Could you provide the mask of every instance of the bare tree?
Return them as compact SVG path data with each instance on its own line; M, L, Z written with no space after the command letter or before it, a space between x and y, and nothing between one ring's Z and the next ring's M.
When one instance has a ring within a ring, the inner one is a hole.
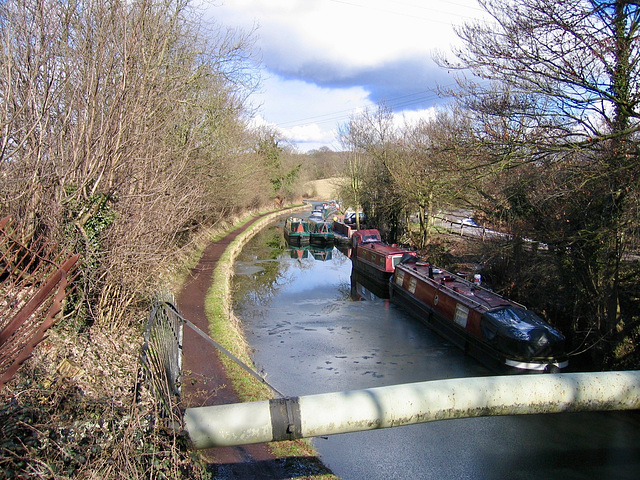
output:
M400 153L400 142L399 133L394 123L392 109L380 104L374 112L366 110L353 118L341 128L340 134L342 143L349 148L353 155L348 175L351 180L352 188L358 187L358 197L367 216L388 240L395 242L405 231L404 203L393 177L389 171L393 158ZM354 184L355 175L362 177Z
M590 222L568 217L569 208L564 210L566 228L553 234L550 240L557 243L558 251L571 258L572 269L580 272L580 287L604 330L610 331L616 324L619 314L620 265L630 231L626 212L633 208L638 187L639 158L636 138L640 123L640 43L638 39L640 8L637 3L624 0L603 1L591 0L487 0L479 2L491 17L491 21L468 24L458 31L465 46L457 52L458 63L442 61L448 67L466 69L476 75L475 79L461 82L463 89L458 98L476 114L476 118L487 130L484 139L493 163L508 162L507 169L528 162L540 167L566 165L567 182L551 195L572 203L582 197L580 212L589 212ZM494 125L501 125L502 131L490 130Z
M419 235L416 242L421 249L428 243L430 232L437 209L459 206L459 202L468 201L471 193L465 190L477 187L467 178L461 173L470 166L464 153L467 142L461 136L468 133L468 126L463 117L454 111L441 110L431 120L422 120L414 125L405 125L402 130L401 152L393 157L389 164L389 171L401 191L410 212L418 211Z
M252 35L220 28L206 31L188 0L161 0L125 2L94 0L67 3L51 1L13 0L0 4L2 35L0 92L3 102L0 112L0 199L3 209L27 221L32 229L47 230L67 243L74 243L85 259L81 291L86 300L88 321L122 315L129 304L152 290L158 282L157 272L167 268L179 247L187 242L189 233L201 225L214 223L242 206L245 199L235 194L245 185L243 167L235 160L244 152L243 139L246 134L246 95L257 85L249 59Z
M341 188L341 195L343 202L346 202L347 206L353 208L355 213L356 228L360 230L360 218L362 199L362 190L369 159L366 153L366 149L361 138L361 133L362 128L357 117L352 117L348 123L340 127L340 138L344 148L349 152L349 155L343 172L343 176L345 180Z

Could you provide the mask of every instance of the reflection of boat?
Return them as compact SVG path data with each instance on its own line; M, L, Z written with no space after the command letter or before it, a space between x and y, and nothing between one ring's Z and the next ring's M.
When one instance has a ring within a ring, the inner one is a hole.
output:
M312 245L309 246L309 251L316 261L317 260L323 261L332 260L333 246L327 246L323 247Z
M304 246L297 246L289 244L288 247L290 253L290 257L294 259L303 259L308 257L309 247L308 245Z
M331 223L323 220L310 217L309 222L310 242L315 244L319 244L321 245L334 242L334 236L332 228Z
M372 281L370 277L362 274L352 265L351 278L351 297L355 300L364 300L389 299L389 288L388 284L382 284L379 282Z
M395 267L402 259L406 255L415 255L414 252L393 245L389 245L382 243L379 231L375 229L369 229L365 230L359 230L354 233L352 237L353 243L353 252L351 257L354 269L368 278L370 282L377 284L377 289L388 289L388 283L390 278L394 271Z
M309 223L307 220L297 217L288 217L285 222L284 229L285 234L288 243L294 243L292 242L302 243L309 240L310 233L309 230Z
M291 259L304 259L309 258L309 253L315 260L324 261L331 260L333 253L333 245L303 245L291 244L287 243Z
M410 313L463 350L489 366L503 370L526 371L557 371L567 366L568 362L564 350L564 336L532 312L522 306L467 280L419 261L414 257L409 257L397 266L390 283L391 300L403 307Z
M349 247L344 245L338 244L336 244L336 246L337 250L341 252L344 256L350 259L352 255L352 248Z

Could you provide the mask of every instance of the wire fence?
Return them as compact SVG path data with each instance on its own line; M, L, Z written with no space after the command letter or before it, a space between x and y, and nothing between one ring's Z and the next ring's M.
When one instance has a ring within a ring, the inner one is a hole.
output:
M180 418L179 402L181 395L182 376L183 332L184 325L188 326L198 335L202 337L219 351L273 391L276 396L283 398L283 394L270 384L252 368L244 363L189 320L180 315L179 311L170 301L160 300L152 305L144 335L141 359L143 375L146 384L160 404L161 416L165 418Z
M142 367L146 383L161 406L161 416L171 417L178 413L178 406L181 393L182 369L183 323L176 308L172 303L165 301L159 301L152 305L144 335L144 341L142 349Z

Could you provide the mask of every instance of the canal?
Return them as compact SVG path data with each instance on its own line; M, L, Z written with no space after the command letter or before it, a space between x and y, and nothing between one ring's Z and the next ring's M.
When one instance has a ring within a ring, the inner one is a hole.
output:
M278 390L289 396L297 396L441 379L490 375L494 374L383 299L371 296L360 287L356 289L364 300L354 301L351 295L351 260L337 248L315 250L288 248L283 236L281 219L258 234L244 249L236 264L234 283L234 309L243 326L256 366ZM314 439L313 443L325 464L343 480L378 479L636 479L640 470L640 414L636 412L614 412L498 417L451 420Z

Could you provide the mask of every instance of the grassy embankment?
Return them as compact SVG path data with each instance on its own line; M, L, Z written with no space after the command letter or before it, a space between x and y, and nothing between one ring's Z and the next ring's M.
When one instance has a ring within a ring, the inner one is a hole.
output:
M336 199L339 186L345 183L345 179L341 177L333 177L324 179L311 181L305 183L303 193L306 198L316 200L329 200Z
M233 263L245 244L262 228L268 224L276 217L283 214L283 211L276 211L265 216L236 238L229 246L219 261L212 278L212 284L208 292L205 307L209 321L210 335L225 348L250 367L254 367L249 354L249 348L242 331L239 321L235 316L231 307L231 281L233 274ZM270 443L270 449L277 458L295 458L297 468L302 474L294 478L327 479L338 479L320 465L312 445L306 440ZM273 397L269 389L228 358L222 357L223 365L234 389L243 402L265 400ZM238 228L250 220L247 218L232 227ZM302 456L310 460L307 465L300 464Z

